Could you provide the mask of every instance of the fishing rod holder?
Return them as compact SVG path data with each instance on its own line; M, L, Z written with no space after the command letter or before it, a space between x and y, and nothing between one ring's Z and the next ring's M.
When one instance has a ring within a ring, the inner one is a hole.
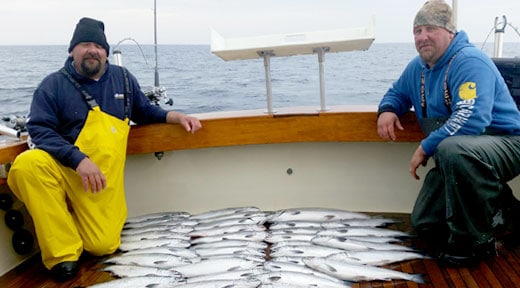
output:
M505 33L505 29L507 25L507 20L505 15L503 15L502 18L502 22L499 22L499 17L496 17L494 23L494 30L495 34L494 47L493 57L499 58L502 57L503 45L503 38Z

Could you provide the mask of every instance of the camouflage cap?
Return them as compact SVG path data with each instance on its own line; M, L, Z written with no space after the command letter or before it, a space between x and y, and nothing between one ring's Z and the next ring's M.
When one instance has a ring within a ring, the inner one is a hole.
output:
M418 26L427 25L440 27L445 29L452 33L456 33L456 29L453 22L452 11L451 7L445 2L442 0L430 0L425 3L422 8L418 11L416 16L414 20L414 28Z

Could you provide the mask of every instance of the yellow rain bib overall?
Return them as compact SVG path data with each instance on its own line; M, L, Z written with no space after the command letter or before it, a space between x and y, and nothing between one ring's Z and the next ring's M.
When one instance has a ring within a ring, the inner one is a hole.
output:
M28 150L18 156L11 167L8 177L8 183L12 191L26 206L32 217L44 265L49 269L61 262L78 260L83 250L95 255L106 255L114 252L120 246L120 234L127 216L127 209L124 191L124 173L127 139L130 128L128 118L121 120L102 111L97 105L90 110L85 124L76 141L75 145L97 165L106 177L107 187L98 193L84 192L81 178L73 169L64 166L46 152L40 149Z

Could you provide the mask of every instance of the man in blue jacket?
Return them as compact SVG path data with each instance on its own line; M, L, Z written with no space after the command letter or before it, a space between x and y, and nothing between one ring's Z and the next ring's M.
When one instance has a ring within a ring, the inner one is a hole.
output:
M124 192L124 169L127 139L130 128L130 120L138 124L155 123L174 123L182 125L186 131L194 133L202 127L197 118L172 111L168 111L150 103L141 90L136 78L125 69L108 63L109 47L104 32L104 22L89 18L82 18L77 24L68 50L70 54L62 69L46 77L37 88L34 94L27 123L30 149L19 155L14 162L8 176L8 183L12 191L26 206L33 220L43 263L58 281L72 279L78 273L78 259L84 250L95 256L111 254L119 247L121 231L127 216L127 209Z
M396 139L396 129L403 130L398 117L413 108L426 137L422 140L411 158L409 172L417 180L417 170L420 165L425 165L431 156L436 164L427 174L411 215L412 224L420 236L433 239L442 245L435 254L443 263L454 265L468 265L495 254L495 233L504 221L514 218L511 214L520 215L520 206L506 183L520 174L520 114L503 78L490 58L470 43L465 32L456 30L452 20L451 7L443 1L427 1L415 16L413 31L416 49L420 54L409 63L400 77L383 97L378 109L377 132L384 139L392 141Z

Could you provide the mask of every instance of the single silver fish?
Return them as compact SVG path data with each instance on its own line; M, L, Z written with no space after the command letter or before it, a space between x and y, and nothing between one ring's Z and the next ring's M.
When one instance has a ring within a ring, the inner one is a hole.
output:
M166 218L177 217L187 218L191 216L190 213L186 212L159 212L155 213L145 214L128 217L125 222L126 223L132 223L146 221L154 219Z
M419 252L411 251L393 251L389 250L383 251L377 251L371 250L369 251L347 251L336 254L331 255L326 257L328 259L344 262L369 265L380 266L396 263L409 260L418 259L426 259L431 258Z
M228 226L218 227L203 229L196 229L189 234L190 236L195 237L199 237L212 236L221 234L225 234L239 232L244 232L265 231L266 227L262 225L252 224L239 224L237 225L232 225Z
M383 227L397 222L395 220L386 218L369 218L367 219L344 219L342 220L325 222L321 223L321 227L327 229L345 228L352 227Z
M241 254L241 253L258 256L265 257L265 249L250 248L246 246L229 246L231 247L208 248L199 248L193 247L192 250L202 257L208 257L213 255L226 254L232 255L235 254Z
M188 234L184 233L177 233L171 232L167 230L166 231L162 231L158 230L160 231L145 232L131 235L122 235L121 238L121 242L126 242L139 241L147 239L171 238L181 239L186 240L190 240L191 238L192 237Z
M175 284L179 284L179 280L175 277L148 276L142 276L138 277L126 277L88 286L92 288L128 288L130 287L135 288L144 287L142 288L152 287L156 288L163 287L171 287Z
M264 288L312 288L317 286L310 286L306 284L297 284L279 283L264 283L257 287Z
M171 287L173 288L248 288L257 287L261 284L261 280L253 279L247 278L249 279L222 280L212 280L197 282L178 284Z
M186 279L186 283L190 283L207 281L218 280L231 280L249 278L259 274L266 273L265 269L261 267L257 267L251 269L239 270L227 271L218 273L214 273L187 278Z
M288 241L283 241L271 244L270 249L271 250L276 250L281 247L286 246L299 246L312 245L316 245L309 241L297 240L290 240Z
M241 252L239 251L233 254L219 254L203 257L199 257L198 259L199 261L210 260L218 259L235 258L241 258L246 260L260 263L264 263L266 260L265 256L261 256L249 254L246 252Z
M292 228L280 229L270 230L270 235L279 235L306 234L316 235L319 231L325 230L324 229L320 227L316 228L310 227L300 227L296 228Z
M277 230L289 229L298 228L306 228L323 229L322 224L328 222L318 221L284 221L282 222L274 222L269 224L269 229L270 231Z
M267 236L267 231L254 231L252 232L236 232L216 235L204 237L197 238L192 240L191 242L193 245L202 243L215 242L226 240L239 240L260 241L264 241Z
M123 254L114 256L109 258L104 261L104 263L112 264L125 265L136 265L155 268L168 269L184 265L191 264L195 261L194 258L188 258L177 256L165 254L157 254L145 254L127 255Z
M119 250L123 251L127 251L155 247L160 247L181 248L185 248L191 246L190 242L182 239L171 238L171 239L166 238L164 239L150 239L138 241L122 243L120 245Z
M328 229L320 231L316 234L321 236L325 235L330 236L344 237L355 236L363 236L386 237L410 237L412 236L408 233L396 230L383 228L373 227L350 227L348 228Z
M269 255L272 257L290 256L309 257L325 257L330 255L339 253L344 251L344 250L336 248L329 247L317 245L302 245L300 246L284 246L280 247L275 250L271 250Z
M228 240L223 240L216 242L196 243L192 243L191 249L204 249L211 248L232 247L244 247L260 249L266 249L268 245L267 243L259 241L241 240L234 240L226 239Z
M122 255L126 255L149 254L162 254L178 256L188 258L196 258L200 256L195 252L195 251L188 248L182 248L160 247L149 247L151 248L138 249L127 251L122 253Z
M220 217L224 215L231 215L240 213L245 212L259 212L260 210L259 208L251 206L248 206L244 207L234 207L219 209L208 211L193 215L189 218L197 220L202 219L215 218Z
M108 265L100 269L100 270L104 271L109 272L113 275L121 278L126 277L160 276L165 277L176 277L179 281L184 280L184 278L181 273L173 270L157 268L149 267L134 265L120 265L116 264L114 265Z
M195 220L199 222L199 224L203 224L216 223L216 222L232 220L247 218L266 218L268 214L266 212L260 211L255 211L251 212L249 211L245 211L243 212L238 212L233 214L223 215L217 217L201 219L197 219Z
M274 271L255 276L257 280L258 278L264 284L273 283L296 284L300 285L305 284L310 286L308 287L326 287L330 288L341 287L351 287L345 282L338 281L336 280L332 280L317 276L313 274L309 273L305 273L289 271Z
M132 235L145 233L159 231L169 231L173 233L189 233L193 231L194 230L193 226L179 224L177 225L165 225L147 226L139 228L127 229L122 230L121 235Z
M199 262L177 267L173 270L180 272L184 276L188 278L193 277L215 273L220 273L230 271L239 270L243 270L252 269L256 267L262 267L263 263L255 261L251 261L240 257L229 257L223 258L217 257L219 258L210 258Z
M337 209L328 208L308 207L300 208L285 209L279 210L267 217L269 222L294 221L331 221L343 219L365 219L372 218L368 215L363 213Z
M399 279L416 282L417 283L424 283L422 276L418 274L411 274L385 268L368 265L356 264L340 261L318 257L311 257L309 258L302 258L304 263L311 268L343 280L359 282L360 281L368 281L379 280L390 281L395 279Z
M362 241L352 239L348 237L344 237L328 236L326 235L322 236L318 235L311 239L311 243L321 246L337 248L344 250L351 251L381 250L393 250L410 251L414 250L410 247L403 245L387 243L381 243Z
M265 241L272 244L280 242L295 241L306 241L310 242L310 241L314 236L315 238L315 234L278 234L272 235L274 234L269 233L266 238Z
M280 271L288 271L312 274L317 275L315 276L326 278L332 281L340 282L341 280L324 273L315 270L308 267L303 264L297 264L289 262L275 261L271 260L264 263L264 269L271 272Z
M243 225L247 224L252 225L260 225L264 223L266 218L265 215L261 215L263 216L254 217L242 218L244 217L227 219L212 222L202 223L197 224L199 225L194 226L195 231L211 229L219 228L228 226Z
M282 256L278 257L270 257L272 258L268 261L273 261L278 262L295 264L300 265L305 265L304 261L303 263L303 258L305 257L299 256Z
M403 239L402 238L390 237L378 236L380 237L372 236L348 236L349 239L360 241L378 243L398 243L403 242Z
M187 220L186 218L180 217L164 217L162 218L152 219L144 221L136 222L125 223L123 227L123 229L131 229L142 228L151 226L162 225L180 225L185 222L188 221L194 221L192 220Z

